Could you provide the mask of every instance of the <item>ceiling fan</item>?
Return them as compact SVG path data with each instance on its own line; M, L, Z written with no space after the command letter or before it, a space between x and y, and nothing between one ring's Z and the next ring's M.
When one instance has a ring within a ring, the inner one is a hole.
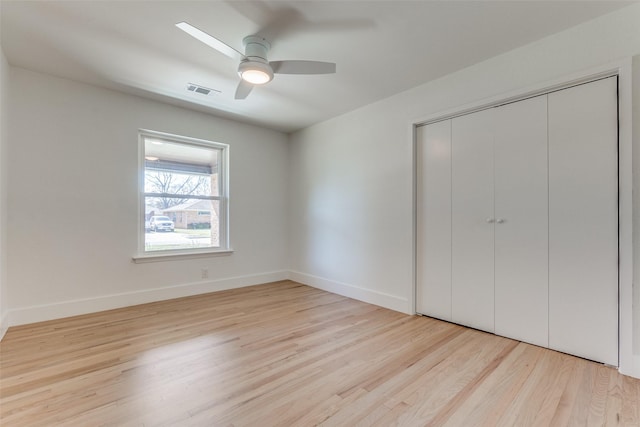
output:
M246 50L244 54L223 42L186 22L176 23L177 27L193 37L233 59L239 60L238 73L241 78L235 94L235 99L245 99L249 94L255 85L261 85L270 82L275 74L330 74L336 72L336 64L327 62L299 60L268 61L267 54L271 46L270 42L261 36L255 35L246 36L243 41Z

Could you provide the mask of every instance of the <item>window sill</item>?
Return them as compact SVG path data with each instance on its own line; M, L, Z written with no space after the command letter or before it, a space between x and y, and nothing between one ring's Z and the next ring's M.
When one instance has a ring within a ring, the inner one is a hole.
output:
M204 251L195 251L173 252L169 253L165 252L161 253L152 253L141 255L137 255L132 258L133 262L137 264L144 263L180 260L193 259L222 256L228 256L235 252L231 249L225 249L227 250Z

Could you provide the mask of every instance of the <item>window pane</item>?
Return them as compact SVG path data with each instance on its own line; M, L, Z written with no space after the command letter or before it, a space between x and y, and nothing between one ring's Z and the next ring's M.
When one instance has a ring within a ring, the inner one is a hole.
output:
M167 198L145 197L145 250L150 251L207 248L220 248L219 200L191 199ZM163 208L166 203L169 207Z
M145 192L204 195L220 196L218 177L222 150L218 148L203 147L154 138L144 138L145 152Z
M171 172L146 168L145 171L145 193L166 193L174 195L178 194L203 196L218 195L217 192L212 193L212 183L214 179L217 181L217 173L214 175L197 175ZM163 208L169 208L172 202L168 199L161 202ZM179 198L176 202L183 203Z

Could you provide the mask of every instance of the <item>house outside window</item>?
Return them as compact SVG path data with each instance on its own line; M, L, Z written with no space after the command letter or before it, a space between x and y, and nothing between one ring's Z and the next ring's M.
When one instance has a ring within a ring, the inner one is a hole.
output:
M229 252L228 217L228 145L220 143L144 130L139 133L141 160L141 203L139 251L140 255L177 255L190 253Z

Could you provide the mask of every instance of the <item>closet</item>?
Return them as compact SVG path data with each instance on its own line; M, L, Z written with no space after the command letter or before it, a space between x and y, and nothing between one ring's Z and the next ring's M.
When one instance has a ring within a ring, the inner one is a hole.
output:
M612 77L418 127L416 144L417 164L416 312L613 365L618 365L618 322L617 103L617 77Z

